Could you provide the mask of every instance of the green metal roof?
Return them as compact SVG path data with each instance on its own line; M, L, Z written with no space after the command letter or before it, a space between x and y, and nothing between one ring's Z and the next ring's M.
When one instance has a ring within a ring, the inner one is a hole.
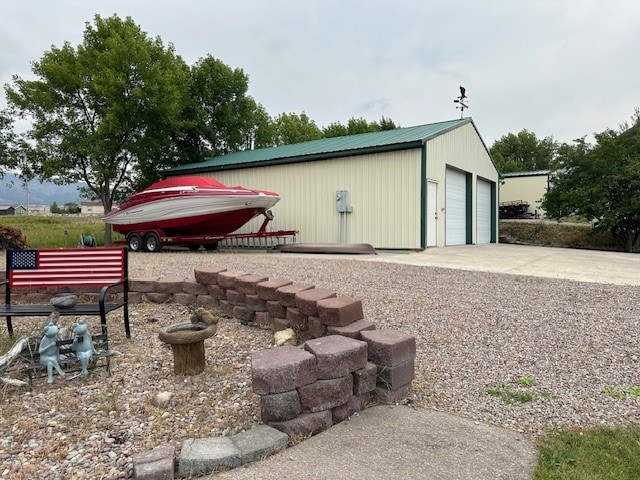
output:
M519 177L536 176L540 176L549 175L550 171L551 170L539 170L535 171L512 172L502 173L502 177L506 178Z
M337 137L275 147L236 152L221 156L209 158L202 162L182 165L164 171L165 174L172 174L195 173L199 171L213 171L231 168L244 168L253 166L292 163L363 154L406 149L411 148L419 148L429 140L465 124L472 122L471 118L465 118L411 127L401 128L385 131Z

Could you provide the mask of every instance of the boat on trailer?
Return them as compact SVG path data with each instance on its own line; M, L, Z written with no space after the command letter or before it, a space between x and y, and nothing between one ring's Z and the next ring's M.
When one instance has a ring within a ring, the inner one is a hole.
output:
M258 232L254 234L236 234L241 236L254 235L261 237L295 234L294 231L266 232L266 224L273 218L269 210L280 200L280 195L274 192L251 189L240 186L229 187L213 178L197 176L174 177L157 182L145 189L128 197L123 203L103 217L103 221L112 225L113 230L124 235L129 249L133 251L156 251L165 245L183 245L197 248L201 245L210 249L216 248L218 242L231 236L234 232L254 218L260 215L265 215L265 221Z

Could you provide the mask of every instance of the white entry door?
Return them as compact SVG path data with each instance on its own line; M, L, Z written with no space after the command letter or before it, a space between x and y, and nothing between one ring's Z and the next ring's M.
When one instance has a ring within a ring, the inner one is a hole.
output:
M492 223L491 183L481 179L477 179L477 186L476 212L477 224L476 230L477 238L476 244L491 243L492 231L491 232Z
M427 184L427 199L426 212L427 216L426 227L427 228L426 237L427 247L437 246L437 218L438 220L437 192L438 182L428 181Z
M445 186L445 229L446 245L461 245L466 244L466 227L467 223L466 214L466 173L451 169L447 169L445 177L446 181Z

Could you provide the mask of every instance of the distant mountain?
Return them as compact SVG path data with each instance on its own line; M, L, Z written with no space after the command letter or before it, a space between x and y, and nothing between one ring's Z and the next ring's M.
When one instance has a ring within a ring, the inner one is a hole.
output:
M74 203L78 204L83 200L78 189L82 184L76 183L65 185L57 185L49 181L41 182L36 179L28 182L28 203L31 205L50 205L55 202L61 206L67 203ZM0 180L0 205L27 205L27 191L24 187L20 178L15 175L7 172Z

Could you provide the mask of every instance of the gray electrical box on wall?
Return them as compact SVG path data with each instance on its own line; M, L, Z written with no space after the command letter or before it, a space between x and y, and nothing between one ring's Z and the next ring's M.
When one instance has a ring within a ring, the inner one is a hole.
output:
M353 211L353 207L348 205L349 201L349 190L336 190L336 207L338 213L350 213Z

